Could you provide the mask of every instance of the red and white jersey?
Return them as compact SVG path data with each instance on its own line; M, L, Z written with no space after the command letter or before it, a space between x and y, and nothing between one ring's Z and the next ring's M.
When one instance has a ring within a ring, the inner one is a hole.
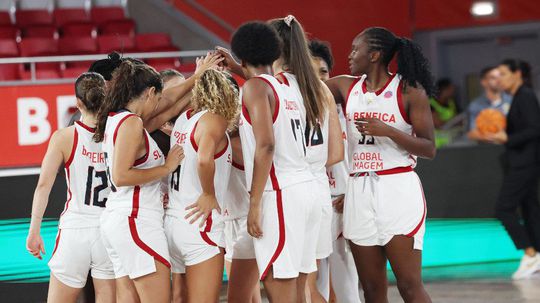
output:
M402 98L402 87L401 76L396 74L391 77L384 87L375 92L368 92L365 83L366 75L355 80L351 87L346 102L347 133L348 139L349 173L352 174L375 171L384 171L396 168L407 167L414 167L416 163L416 157L397 145L394 141L387 137L364 136L356 128L355 121L360 118L376 118L407 134L413 134L413 128L409 121L404 108Z
M348 167L347 142L346 128L347 126L346 119L344 115L343 110L341 106L337 106L338 116L342 132L342 136L344 145L344 159L340 162L333 165L327 169L327 173L330 187L331 194L334 196L345 194L346 190L347 182L349 176Z
M225 207L222 212L225 220L233 220L247 216L249 211L249 204L250 202L248 190L246 186L246 180L244 166L236 163L233 160L232 167L229 179L228 188L225 195Z
M289 88L284 90L288 93L287 100L294 101L298 104L302 119L301 120L304 131L304 141L306 145L306 158L315 177L323 179L327 178L326 171L326 165L328 157L329 115L328 110L324 115L324 119L323 123L317 122L317 126L312 129L307 123L306 107L295 75L287 72L284 72L279 74L283 77L283 84Z
M185 210L185 208L195 203L202 193L202 189L198 173L197 162L198 164L198 148L195 138L195 131L200 120L207 112L206 110L195 113L190 110L182 114L177 120L174 126L171 137L171 147L177 144L183 147L184 154L184 158L177 169L169 177L169 204L165 214L177 217L182 220L192 210ZM219 205L223 210L225 194L227 190L231 168L231 148L228 135L227 135L227 145L214 156L215 162L214 185L215 195ZM207 232L212 232L216 230L211 227L216 226L223 221L222 216L215 209L207 220L206 226L201 229Z
M298 104L294 100L290 100L286 97L291 93L286 93L285 89L291 89L280 84L278 80L272 76L264 74L256 77L266 82L273 89L275 101L275 109L273 115L273 129L275 141L273 163L271 167L270 174L264 190L278 190L296 184L315 179L310 170L306 157L306 149L304 141L304 131L302 125L302 118ZM246 177L246 185L248 189L251 189L253 175L254 161L256 142L248 111L244 105L242 105L242 112L239 124L239 130L241 141ZM241 99L243 104L243 94L241 90Z
M139 216L150 216L154 218L164 213L163 204L160 198L160 179L147 183L134 186L116 186L112 180L114 169L113 163L117 133L119 128L126 119L133 116L138 117L138 116L126 110L114 113L110 113L107 119L103 144L103 149L105 156L107 167L107 173L112 186L108 201L106 206L108 210L111 210L123 212L127 215L135 218ZM145 139L146 153L142 158L138 159L133 163L133 167L137 169L147 169L160 166L164 164L164 156L154 140L150 136L147 131L143 129L143 134Z
M104 155L102 151L101 144L93 141L95 129L88 126L77 120L74 125L74 134L72 151L68 160L65 164L65 170L67 186L67 201L64 209L60 217L59 228L80 228L95 227L99 226L99 218L105 207L110 190L108 179L106 173L106 167Z

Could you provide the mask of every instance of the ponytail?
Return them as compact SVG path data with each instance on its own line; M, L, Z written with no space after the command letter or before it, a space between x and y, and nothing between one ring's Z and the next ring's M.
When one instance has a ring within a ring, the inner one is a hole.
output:
M411 86L417 88L419 84L425 91L428 96L434 96L435 90L429 62L423 54L419 45L409 39L398 37L388 30L380 27L373 27L365 30L363 33L369 46L370 51L380 51L383 64L388 65L397 52L397 62L398 68L397 73L401 75L404 87Z
M314 126L318 121L322 122L328 105L324 102L325 96L321 82L313 66L312 59L305 34L301 25L293 16L289 15L288 17L281 19L275 19L270 21L270 25L275 28L282 40L282 56L285 64L295 76L299 85L300 91L303 98L306 109L306 119L307 125Z
M107 118L110 112L115 112L126 107L132 100L137 98L147 89L151 87L155 88L157 92L162 92L163 84L159 74L151 67L145 64L139 63L132 60L123 60L119 66L112 74L112 78L110 83L103 103L98 112L97 119L97 124L96 131L94 135L94 139L97 143L103 141Z

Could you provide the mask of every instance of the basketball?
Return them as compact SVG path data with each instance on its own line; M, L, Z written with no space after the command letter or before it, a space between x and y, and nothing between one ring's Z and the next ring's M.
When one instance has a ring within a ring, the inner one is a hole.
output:
M505 129L506 127L506 118L503 113L495 109L483 109L479 114L476 119L477 130L478 129L480 133L485 134L493 134Z

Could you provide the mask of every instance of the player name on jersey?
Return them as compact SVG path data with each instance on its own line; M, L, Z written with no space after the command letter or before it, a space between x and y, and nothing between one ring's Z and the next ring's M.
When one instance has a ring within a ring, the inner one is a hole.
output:
M348 119L349 121L354 120L370 118L373 118L378 119L386 123L396 123L396 119L395 115L391 113L381 112L354 112L348 114Z
M82 147L82 156L88 158L89 161L93 164L98 164L105 163L104 153L102 152L96 152L88 151L88 150L84 144Z

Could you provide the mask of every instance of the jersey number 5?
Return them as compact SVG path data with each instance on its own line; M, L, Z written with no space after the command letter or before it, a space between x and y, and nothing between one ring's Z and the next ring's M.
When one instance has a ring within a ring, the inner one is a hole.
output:
M104 171L95 171L93 166L88 166L88 173L86 186L85 201L85 205L90 205L91 196L93 191L93 200L92 205L99 207L105 207L107 199L99 200L99 195L101 191L108 188L108 182L107 173ZM101 184L93 187L93 181L95 177L101 179Z
M367 136L363 134L362 135L362 136L358 143L358 144L363 145L373 145L375 144L374 137L372 136Z

